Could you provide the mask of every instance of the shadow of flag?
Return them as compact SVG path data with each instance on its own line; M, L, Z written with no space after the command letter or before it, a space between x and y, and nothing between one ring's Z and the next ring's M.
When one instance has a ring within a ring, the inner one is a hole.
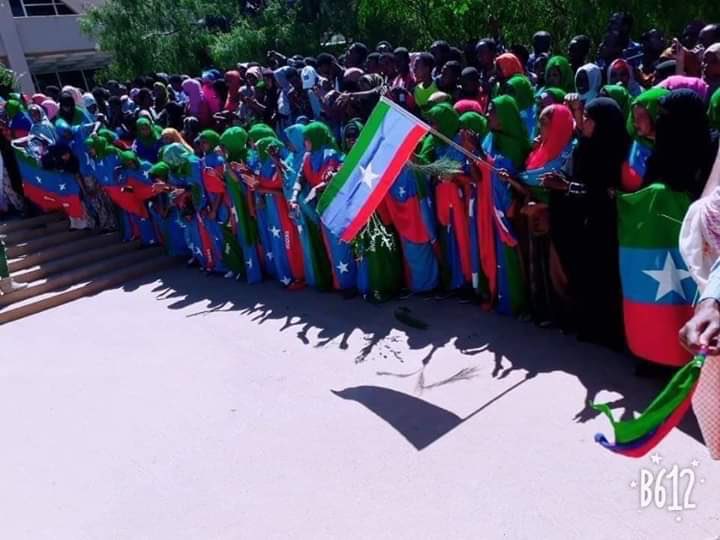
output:
M332 390L334 394L343 399L360 403L389 424L418 450L422 450L462 423L464 419L447 410L410 395L386 388L371 386L357 386L338 391Z

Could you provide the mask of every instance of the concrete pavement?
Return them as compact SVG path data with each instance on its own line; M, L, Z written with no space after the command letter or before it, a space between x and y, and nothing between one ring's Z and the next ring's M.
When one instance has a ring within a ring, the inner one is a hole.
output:
M363 538L374 539L708 539L720 536L720 465L709 460L691 416L658 449L662 464L613 456L592 441L596 431L610 432L608 423L585 405L589 399L613 401L619 415L641 410L663 385L661 380L635 378L629 358L454 301L411 300L378 306L311 291L287 292L272 283L252 287L182 268L0 327L0 366L0 538L25 539L286 539ZM691 498L698 508L676 512L639 505L640 468L688 467L695 458L699 463ZM407 327L393 315L400 305L431 325L426 331Z

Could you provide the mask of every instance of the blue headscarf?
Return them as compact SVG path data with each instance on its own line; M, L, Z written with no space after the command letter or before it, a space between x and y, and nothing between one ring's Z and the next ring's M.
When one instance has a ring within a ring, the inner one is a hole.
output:
M54 144L58 141L58 136L55 128L49 120L43 108L38 105L33 104L28 107L32 117L32 113L36 112L40 114L40 120L36 122L33 119L33 124L29 131L30 135L43 138L48 141L48 144Z

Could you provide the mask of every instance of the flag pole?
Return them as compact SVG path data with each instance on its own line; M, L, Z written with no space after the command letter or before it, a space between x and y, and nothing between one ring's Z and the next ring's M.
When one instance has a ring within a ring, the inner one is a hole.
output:
M480 164L482 166L495 171L499 170L480 157L474 154L465 148L443 134L431 126L415 115L383 96L379 99L392 108L397 112L411 119L415 122L423 126L430 133L438 138L476 163Z

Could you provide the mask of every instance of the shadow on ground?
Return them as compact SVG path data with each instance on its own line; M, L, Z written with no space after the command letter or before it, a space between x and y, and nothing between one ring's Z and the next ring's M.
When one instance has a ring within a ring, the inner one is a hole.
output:
M334 293L322 293L312 290L288 291L271 281L252 286L212 275L208 276L195 269L178 268L161 273L160 283L153 291L171 310L189 309L189 317L237 313L250 317L259 325L272 321L282 321L281 332L294 332L302 346L348 348L351 334L359 330L366 342L355 359L357 363L370 361L380 356L397 364L397 371L377 371L379 386L361 386L332 391L340 398L358 402L390 424L416 448L421 450L526 381L541 374L562 372L576 377L585 389L585 397L571 421L587 422L599 414L587 404L602 391L614 392L622 396L611 403L611 408L624 408L623 419L630 419L634 412L645 408L671 376L670 372L662 371L641 378L634 375L635 361L632 357L580 342L555 330L542 330L531 324L484 312L478 306L451 300L412 298L374 305L357 298L347 300ZM419 397L432 389L477 377L477 368L465 368L447 379L427 384L424 375L436 352L447 345L463 355L475 356L483 352L493 354L492 376L498 383L498 395L464 419ZM398 330L407 335L407 348L425 353L421 362L407 362L391 347ZM414 379L416 395L405 394L382 386L384 378ZM413 328L395 317L397 307L404 307L415 318L428 323L428 329ZM699 441L703 441L694 415L688 414L679 429ZM517 369L525 373L525 378L509 388L500 382ZM129 292L159 279L155 276L129 283L122 288Z

